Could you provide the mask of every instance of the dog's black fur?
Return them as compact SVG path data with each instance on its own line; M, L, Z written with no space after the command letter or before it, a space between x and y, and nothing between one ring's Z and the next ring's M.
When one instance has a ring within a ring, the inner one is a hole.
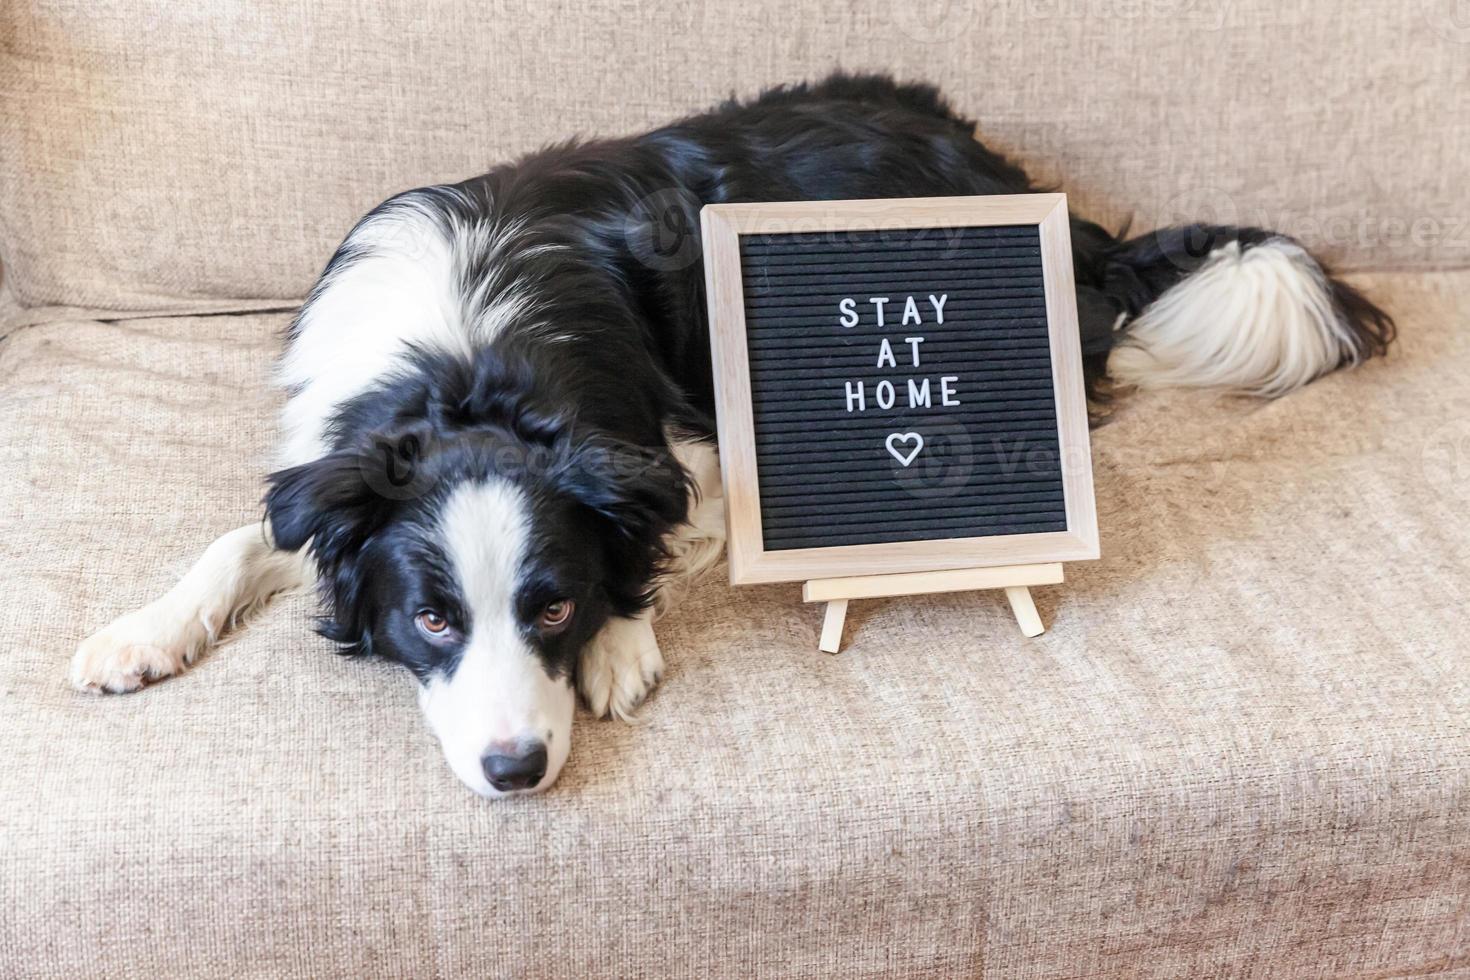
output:
M463 266L461 291L483 305L511 287L534 293L535 321L504 330L466 358L425 352L401 364L335 414L330 456L273 474L266 504L279 547L295 550L311 542L326 584L326 634L350 650L380 652L409 663L422 677L436 666L404 616L430 593L453 593L415 536L441 498L432 491L406 500L385 496L360 476L368 470L408 466L437 488L495 474L518 481L536 504L537 542L552 567L526 573L551 584L523 589L527 616L546 595L572 594L587 614L577 629L545 653L550 669L571 670L576 647L609 615L630 615L647 603L665 557L664 537L686 518L687 480L669 455L668 430L711 438L713 397L703 272L698 253L699 208L709 203L1025 193L1038 189L1022 169L976 140L974 122L956 114L934 88L876 77L837 75L818 84L783 87L633 138L559 144L459 184L408 192L383 204L365 222L408 209L450 227L490 222L505 232L501 245ZM1247 248L1278 236L1258 229L1198 225L1164 230L1125 242L1095 223L1073 216L1071 237L1089 389L1101 390L1108 351L1124 337L1118 315L1135 316L1228 241ZM1381 352L1393 337L1392 320L1349 286L1331 279L1333 303L1352 330L1353 359ZM324 287L362 255L350 237L322 276ZM643 459L642 466L592 465L590 453L602 449ZM539 450L555 461L539 468L522 464Z
M455 775L482 796L539 791L553 783L569 755L577 691L597 714L631 718L663 669L651 615L718 556L723 533L713 441L713 390L698 230L706 203L1013 194L1036 190L1023 170L982 145L933 88L841 74L818 84L776 89L631 139L560 144L459 184L409 190L382 204L350 231L290 329L278 376L290 395L282 413L281 469L269 477L265 522L220 536L173 590L85 639L72 660L72 683L85 690L123 692L181 671L229 625L279 591L317 580L325 613L319 628L347 652L377 654L404 664L419 678L419 704ZM1087 385L1104 395L1109 367L1123 384L1216 387L1269 398L1286 393L1337 367L1382 352L1394 335L1391 318L1329 273L1298 243L1261 229L1195 225L1128 239L1074 216L1070 228Z
M607 615L631 616L650 602L655 572L665 556L665 533L685 518L690 481L663 444L655 419L638 419L650 410L624 385L621 424L578 425L579 412L554 402L555 393L536 383L530 356L490 348L467 361L451 355L423 353L411 358L395 376L347 403L333 422L338 448L323 459L273 474L267 504L277 546L294 551L310 541L333 614L322 619L321 632L349 653L380 653L408 665L421 679L435 668L452 670L455 650L424 643L411 624L415 611L431 606L467 628L469 613L433 528L448 492L467 481L497 476L518 483L530 501L537 537L531 567L523 569L517 596L520 618L530 624L537 610L558 598L574 598L580 612L567 632L534 640L549 672L570 676L579 650ZM589 373L559 380L615 403L621 399L612 376Z

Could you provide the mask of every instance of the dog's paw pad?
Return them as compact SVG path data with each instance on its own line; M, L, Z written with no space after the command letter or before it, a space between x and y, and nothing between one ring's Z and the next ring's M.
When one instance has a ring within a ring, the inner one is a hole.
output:
M614 717L624 721L635 721L639 708L662 677L664 662L648 618L641 617L636 619L613 618L597 635L583 654L579 675L579 686L590 710L598 717Z

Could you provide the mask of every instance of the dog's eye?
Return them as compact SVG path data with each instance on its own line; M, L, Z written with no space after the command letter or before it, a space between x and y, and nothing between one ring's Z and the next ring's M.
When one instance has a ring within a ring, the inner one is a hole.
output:
M570 621L576 604L570 599L558 599L547 604L542 610L538 618L538 627L544 631L555 631L563 627Z
M416 615L415 621L419 629L432 637L442 637L449 631L449 625L447 619L441 614L434 610L423 610Z

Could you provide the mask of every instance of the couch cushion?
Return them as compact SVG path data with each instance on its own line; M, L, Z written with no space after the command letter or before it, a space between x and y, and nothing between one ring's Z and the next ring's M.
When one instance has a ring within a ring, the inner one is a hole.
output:
M453 778L418 716L410 677L387 664L344 660L308 631L309 601L282 600L189 674L124 698L77 695L64 680L68 655L82 634L166 588L215 534L253 519L277 400L265 387L281 316L53 323L21 330L0 347L0 523L5 555L0 630L0 975L167 975L958 976L1400 975L1462 964L1470 825L1470 669L1464 660L1470 489L1470 274L1367 279L1404 322L1397 354L1272 404L1181 394L1127 398L1094 437L1104 561L1070 567L1068 585L1037 591L1048 634L1023 640L998 593L854 603L846 650L836 658L815 652L819 613L791 585L732 590L715 575L659 627L671 669L638 727L579 718L573 756L559 784L540 798L494 803L472 796Z
M1133 215L1139 228L1188 217L1263 223L1292 233L1357 267L1470 263L1470 139L1461 96L1470 87L1469 28L1451 0L1401 4L1279 3L1274 0L936 0L831 4L670 2L599 4L557 0L490 5L464 0L163 4L146 0L13 0L0 7L0 247L20 302L125 311L188 310L301 297L351 222L388 194L417 184L462 178L537 145L579 133L616 134L640 130L729 95L849 66L940 82L991 139L1073 194L1075 205L1112 223Z

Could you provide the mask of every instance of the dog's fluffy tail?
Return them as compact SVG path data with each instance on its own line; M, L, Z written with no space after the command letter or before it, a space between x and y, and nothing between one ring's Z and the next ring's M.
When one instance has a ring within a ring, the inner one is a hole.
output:
M1280 396L1328 372L1384 352L1396 333L1393 319L1357 290L1336 278L1299 243L1288 237L1259 229L1194 225L1167 228L1120 243L1107 260L1105 290L1123 310L1115 325L1107 371L1118 384L1140 387L1210 387L1267 397Z

